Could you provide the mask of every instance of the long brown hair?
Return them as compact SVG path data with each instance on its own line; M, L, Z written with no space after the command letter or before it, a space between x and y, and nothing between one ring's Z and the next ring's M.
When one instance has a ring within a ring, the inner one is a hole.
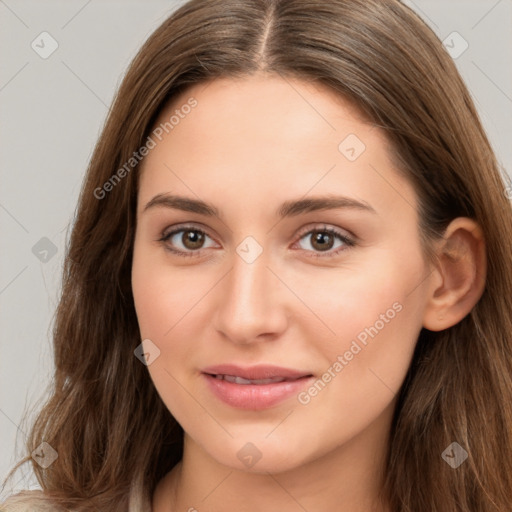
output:
M138 174L136 165L100 199L98 191L145 143L160 110L171 99L191 85L222 77L244 77L260 71L309 80L325 85L356 106L365 117L389 136L397 169L413 183L419 199L420 227L427 252L451 220L462 215L476 220L484 229L488 262L485 292L478 303L460 323L439 333L422 329L411 364L398 398L390 442L383 496L394 512L504 512L512 501L512 213L501 172L470 96L452 60L434 33L413 11L396 0L192 0L180 7L152 34L133 61L121 85L87 170L65 259L62 293L53 330L55 368L52 395L36 419L27 444L28 454L10 473L29 460L45 495L23 493L7 502L29 504L30 510L44 510L43 505L52 503L78 511L149 512L152 494L158 482L182 457L183 431L159 398L145 366L134 356L134 349L141 343L130 282L136 211ZM58 460L43 470L29 455L44 440L58 452ZM455 469L443 460L442 453L454 441L467 451L468 459Z

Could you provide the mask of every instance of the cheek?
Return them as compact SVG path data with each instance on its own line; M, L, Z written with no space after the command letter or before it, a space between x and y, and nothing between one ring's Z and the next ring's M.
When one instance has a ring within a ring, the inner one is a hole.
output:
M142 340L149 339L158 348L159 352L147 369L157 391L165 405L180 422L191 414L200 414L201 410L194 411L195 402L183 390L180 371L184 368L184 361L193 361L194 344L186 341L195 337L192 333L187 331L188 322L194 313L193 305L198 302L197 281L193 286L186 274L178 270L172 271L167 266L155 261L147 251L135 249L132 271L132 288L138 322Z
M308 296L314 309L314 304L322 304L321 317L336 334L316 339L316 360L325 362L317 374L317 380L298 397L302 413L296 414L296 419L303 418L306 426L309 418L322 418L322 422L315 422L317 450L325 449L325 439L344 441L365 429L391 405L402 385L412 358L417 339L421 328L421 310L422 298L419 289L412 293L414 276L422 275L418 260L408 266L394 264L394 259L382 257L379 267L349 278L337 280L344 285L324 282L330 301L320 292ZM310 340L315 340L312 329L308 332ZM380 272L385 267L387 272Z
M410 248L408 258L397 258L394 253L384 251L375 259L379 263L374 265L366 264L363 272L347 272L338 279L324 280L324 292L308 290L308 298L311 304L319 306L319 315L335 334L323 337L323 342L317 346L325 363L324 375L327 382L324 403L334 401L345 407L359 409L362 399L377 409L390 401L398 391L408 370L422 325L422 314L425 298L424 289L421 284L426 275L421 256Z
M411 292L423 279L421 262L411 256L409 264L398 260L395 255L383 249L372 253L366 260L330 269L326 272L312 271L311 275L287 274L287 282L295 283L294 290L311 312L315 313L316 319L311 315L307 315L310 327L321 328L322 324L328 329L323 336L323 340L333 340L327 346L331 345L336 348L342 348L345 341L363 333L359 338L364 339L365 328L369 328L375 324L379 332L391 323L400 324L409 314L397 313L398 309L403 310L418 309L414 304L419 297ZM302 320L302 328L307 326L306 320Z
M140 247L135 244L132 272L132 288L137 316L142 337L163 341L169 337L175 325L187 321L186 315L208 290L211 280L206 273L199 270L193 266L189 267L171 267L167 260L167 256L163 250Z
M206 336L200 333L209 327L208 314L205 310L205 297L215 282L217 276L212 276L212 269L201 270L196 266L172 268L166 260L166 255L161 252L156 256L154 251L135 248L132 272L132 287L137 317L142 340L149 339L159 348L159 356L148 369L158 391L169 408L173 407L184 394L178 383L184 373L196 369L194 364L200 351L200 341Z

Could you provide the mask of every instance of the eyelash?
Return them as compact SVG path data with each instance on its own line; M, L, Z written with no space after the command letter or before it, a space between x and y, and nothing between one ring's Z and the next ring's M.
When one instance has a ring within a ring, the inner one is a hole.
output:
M312 251L306 250L308 254L308 257L319 258L333 257L346 250L356 245L355 241L335 229L326 226L321 228L314 228L299 234L299 240L316 232L319 233L329 233L343 242L344 246L341 247L333 251L323 253L318 251ZM172 253L184 257L200 257L202 250L186 251L177 250L168 246L166 243L171 237L178 233L186 231L191 231L203 234L211 238L205 231L194 226L181 226L168 233L162 233L162 237L157 240L158 241L164 243L166 249Z

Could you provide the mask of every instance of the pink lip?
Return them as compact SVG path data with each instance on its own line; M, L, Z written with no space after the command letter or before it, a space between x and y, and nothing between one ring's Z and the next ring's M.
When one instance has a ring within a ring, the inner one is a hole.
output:
M218 365L202 369L202 375L206 380L211 391L221 400L231 406L243 409L260 410L268 408L279 403L292 395L297 395L313 377L310 373L269 365L261 365L243 368L235 365ZM239 384L216 378L215 375L229 375L251 380L275 378L285 378L285 381L265 384Z

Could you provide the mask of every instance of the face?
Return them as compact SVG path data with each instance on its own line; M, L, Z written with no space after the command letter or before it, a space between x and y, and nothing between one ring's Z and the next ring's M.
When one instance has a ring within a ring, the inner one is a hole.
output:
M389 158L392 150L381 131L363 122L354 109L329 90L303 81L264 76L241 79L220 79L190 88L166 107L154 127L152 147L141 165L132 282L137 315L144 347L149 359L148 371L162 400L195 445L220 464L249 471L285 471L314 460L355 440L384 418L389 418L408 368L422 323L428 270L421 252L416 197L412 186L394 170ZM262 458L253 468L246 461L248 455ZM159 127L175 115L166 130Z

